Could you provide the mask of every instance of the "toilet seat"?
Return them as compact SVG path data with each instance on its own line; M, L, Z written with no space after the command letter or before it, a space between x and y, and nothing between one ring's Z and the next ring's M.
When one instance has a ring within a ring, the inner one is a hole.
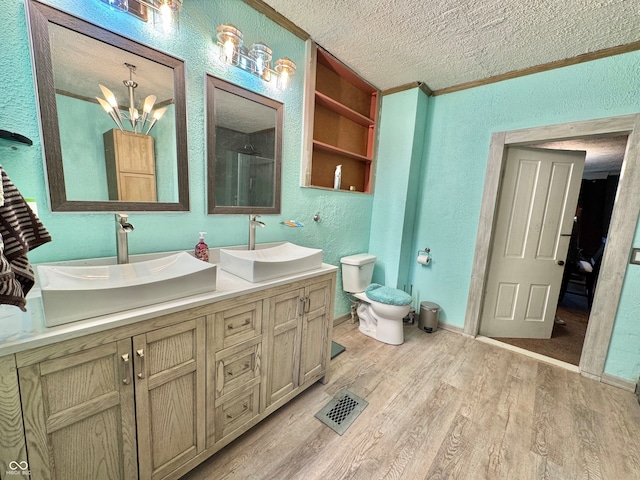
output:
M401 290L391 287L381 285L377 283L373 283L364 290L367 297L374 301L388 305L395 306L405 306L411 304L412 300L411 295Z

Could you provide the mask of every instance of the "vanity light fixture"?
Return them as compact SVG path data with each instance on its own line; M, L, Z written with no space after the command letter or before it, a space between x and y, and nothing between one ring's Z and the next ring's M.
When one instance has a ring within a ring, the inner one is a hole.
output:
M128 13L144 21L149 20L149 9L153 12L156 23L161 23L166 28L173 22L177 21L179 12L182 6L183 0L100 0L100 1L120 10Z
M113 92L103 85L99 86L105 98L96 97L98 101L103 108L110 116L120 130L125 130L124 125L125 120L129 122L134 133L138 133L138 126L141 132L148 121L148 125L144 134L148 134L158 120L163 116L167 109L166 107L160 108L156 110L152 113L154 105L156 101L156 95L148 95L144 100L141 117L137 108L135 108L134 91L138 84L134 81L132 77L136 70L136 66L128 63L123 64L129 69L129 80L124 80L123 84L127 87L129 95L129 104L128 113L121 113L120 108Z
M261 42L254 43L248 48L243 45L243 34L238 28L230 24L222 24L217 27L216 34L217 43L221 48L220 60L226 64L236 66L261 78L269 83L275 75L277 79L277 87L282 90L286 89L290 81L290 77L295 73L296 64L288 58L283 58L276 61L272 68L271 63L273 56L271 48Z

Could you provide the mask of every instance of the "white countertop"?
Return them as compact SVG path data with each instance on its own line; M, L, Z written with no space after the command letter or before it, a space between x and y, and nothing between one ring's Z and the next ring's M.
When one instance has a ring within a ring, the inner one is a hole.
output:
M27 312L23 312L17 307L6 305L0 305L0 356L6 355L118 327L231 298L300 280L311 278L323 274L337 271L338 267L322 263L320 268L284 277L256 283L249 282L218 268L216 290L208 293L196 295L88 319L53 327L46 327L44 323L44 315L40 290L36 285L27 296ZM210 260L217 260L213 251L214 256Z

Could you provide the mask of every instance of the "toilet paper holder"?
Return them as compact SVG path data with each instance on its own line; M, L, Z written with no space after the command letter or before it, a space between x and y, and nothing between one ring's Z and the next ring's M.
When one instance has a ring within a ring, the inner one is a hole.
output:
M417 262L422 265L429 265L431 261L430 250L431 249L427 247L427 248L418 251Z

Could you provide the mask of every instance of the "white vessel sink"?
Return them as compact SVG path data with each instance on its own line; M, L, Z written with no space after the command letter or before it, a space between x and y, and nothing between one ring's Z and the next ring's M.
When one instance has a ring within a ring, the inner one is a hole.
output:
M322 264L322 250L304 247L288 242L272 247L253 250L220 249L220 269L254 283L281 277L319 268Z
M197 294L216 290L216 265L203 262L183 252L151 260L119 265L85 266L68 266L40 265L36 267L40 284L45 317L45 325L54 326L102 315L118 312Z

